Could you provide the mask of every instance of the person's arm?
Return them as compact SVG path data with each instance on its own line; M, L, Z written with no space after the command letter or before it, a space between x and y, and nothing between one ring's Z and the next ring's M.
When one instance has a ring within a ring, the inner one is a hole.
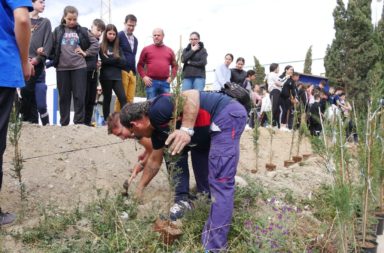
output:
M172 50L171 70L171 75L167 80L168 83L171 83L174 78L176 77L178 68L178 65L176 61L175 55Z
M137 142L140 144L145 148L145 150L142 154L138 156L138 162L133 168L131 176L129 180L129 183L131 183L136 176L143 170L153 149L151 139L149 138L143 137Z
M90 42L90 46L89 47L85 52L86 56L96 56L98 54L100 46L98 41L94 35L90 32L88 30L88 37Z
M281 79L276 75L275 75L271 78L273 78L273 83L274 81L275 86L279 87L283 87L283 85L286 79L284 78L285 79Z
M58 28L56 27L52 33L52 47L49 55L47 55L47 58L52 61L52 66L54 65L53 62L53 61L55 57L57 44Z
M144 68L146 63L145 64L146 60L146 53L145 49L143 49L140 55L139 60L137 64L137 71L143 79L146 75Z
M52 29L50 21L47 19L43 19L45 20L41 22L44 22L44 34L43 43L40 48L38 48L36 52L38 55L36 58L36 59L39 63L42 62L46 63L45 62L47 58L50 54L52 49L53 44Z
M194 53L195 52L191 50L187 50L187 48L185 48L182 53L181 58L181 62L185 64Z
M14 27L15 36L20 55L22 66L22 68L25 80L29 80L30 77L34 75L34 69L28 58L29 54L29 46L31 34L30 21L28 9L25 7L19 7L21 8L16 8L13 12L15 23L15 29Z
M120 66L119 63L119 59L114 57L110 57L104 54L100 48L100 52L99 54L102 65L106 66L106 65L119 67Z
M122 69L124 68L127 63L127 61L123 52L122 48L121 47L119 48L119 52L120 58L118 60L118 67Z
M153 150L150 155L146 164L143 171L143 174L137 187L136 190L135 196L140 199L142 195L144 189L157 174L161 166L162 161L163 157L163 149L159 149L157 150Z
M137 66L137 71L143 80L145 86L150 87L152 84L152 79L146 75L145 69L144 68L146 64L146 49L144 48L141 53L139 59Z
M188 65L194 66L197 67L205 67L207 64L207 56L208 56L207 52L204 48L197 53L198 54L200 55L199 60L190 60L188 61Z
M349 102L346 101L344 105L341 105L344 109L350 111L348 110L352 110L352 107Z
M184 99L183 114L182 124L181 127L188 128L193 128L195 123L200 106L200 95L199 91L195 90L187 90L182 93L183 99ZM191 140L191 136L185 131L177 129L170 134L165 143L165 145L169 145L169 151L174 155L180 153L183 149Z

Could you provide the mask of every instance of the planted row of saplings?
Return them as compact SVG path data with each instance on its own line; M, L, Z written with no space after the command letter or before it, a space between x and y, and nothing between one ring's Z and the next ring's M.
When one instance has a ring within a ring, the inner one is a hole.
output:
M304 137L309 136L309 131L306 122L306 113L301 114L300 119L301 117L300 124L298 120L297 121L298 115L298 111L296 107L293 122L293 131L291 131L291 138L288 159L284 161L284 167L288 168L290 166L303 160L307 160L311 155L310 153L304 153L300 156L300 148ZM270 141L270 146L269 159L268 163L266 163L265 167L267 171L274 171L276 168L276 164L274 164L272 160L273 156L273 140L275 132L273 128L268 128L268 130ZM295 144L295 138L296 137L296 148L295 155L293 151ZM256 153L257 158L258 153ZM297 138L296 134L297 132Z
M358 135L357 150L351 150L347 144L346 128L351 119L346 119L339 116L332 122L322 122L322 136L318 139L323 143L317 147L316 152L322 154L325 162L325 166L329 172L333 176L332 187L332 191L330 203L336 210L332 224L335 225L333 232L335 236L334 244L339 252L377 252L378 245L376 241L376 236L383 234L384 216L384 206L383 202L384 194L384 172L383 168L384 160L384 147L383 143L384 135L384 107L370 104L365 114L358 121L357 112L353 110L354 131Z

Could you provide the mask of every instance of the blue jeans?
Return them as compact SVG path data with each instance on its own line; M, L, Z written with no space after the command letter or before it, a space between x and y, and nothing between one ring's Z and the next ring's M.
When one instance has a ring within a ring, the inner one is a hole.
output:
M45 83L41 82L37 82L35 88L35 93L37 108L37 109L41 116L42 115L46 113L47 113L47 103L46 98L47 90L47 86Z
M154 98L159 95L170 92L170 84L164 80L152 80L152 84L150 87L146 87L146 91L147 99L151 99Z
M184 78L183 80L182 87L182 91L193 89L200 90L198 91L203 91L205 86L205 78L195 77L197 78Z

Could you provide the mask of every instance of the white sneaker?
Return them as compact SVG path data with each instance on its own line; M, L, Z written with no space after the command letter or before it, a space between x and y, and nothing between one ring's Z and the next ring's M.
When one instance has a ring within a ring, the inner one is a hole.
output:
M283 127L279 129L282 131L285 132L291 132L291 130L285 127Z
M170 209L170 218L171 220L175 220L179 219L183 217L186 211L191 210L192 210L192 208L191 204L187 201L184 201L182 200L175 203L174 204Z

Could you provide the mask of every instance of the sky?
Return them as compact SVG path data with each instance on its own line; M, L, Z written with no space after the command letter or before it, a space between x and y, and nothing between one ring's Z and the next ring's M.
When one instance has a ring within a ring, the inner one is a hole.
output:
M275 62L280 63L280 71L288 64L293 65L298 73L303 71L303 61L310 46L312 46L312 59L320 59L324 57L327 45L331 44L334 37L333 18L332 13L336 5L336 0L202 0L187 1L179 0L111 0L111 23L115 24L118 30L122 30L126 14L134 14L138 20L134 34L139 40L137 60L143 47L152 44L152 29L159 27L164 29L165 34L164 43L176 52L180 47L185 48L188 42L189 34L194 31L199 32L208 54L207 72L210 72L223 62L226 53L232 53L235 58L245 57L246 70L254 65L253 56L257 58L261 64L266 65L268 73L268 64ZM78 21L81 26L90 27L93 19L101 17L101 1L64 0L60 1L46 1L46 10L41 16L48 17L51 21L53 29L59 24L65 5L75 5L79 11ZM382 1L372 0L372 18L375 22L381 15ZM322 60L314 60L312 66L312 74L320 75L325 73ZM234 63L229 67L234 67Z

